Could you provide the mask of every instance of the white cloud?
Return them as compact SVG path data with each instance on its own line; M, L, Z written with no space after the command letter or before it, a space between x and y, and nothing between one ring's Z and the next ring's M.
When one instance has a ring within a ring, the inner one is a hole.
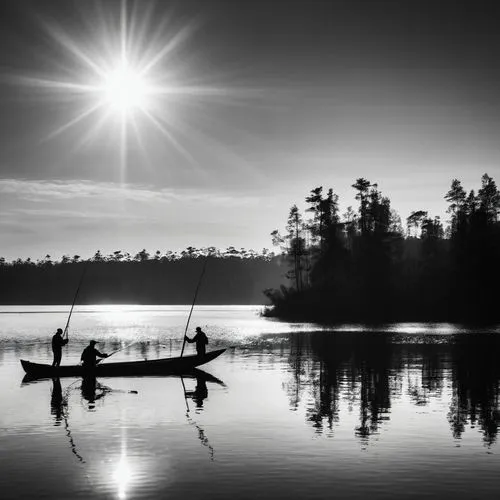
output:
M97 211L93 212L89 211L54 209L49 208L45 209L33 208L12 208L9 212L10 216L18 214L30 218L34 217L49 218L57 217L63 220L74 219L78 220L81 219L115 219L117 216L116 212L103 212ZM143 221L150 220L150 217L131 214L127 214L127 219L129 220Z
M54 202L58 200L91 199L99 199L119 202L132 201L142 203L150 203L169 204L178 202L205 203L215 206L228 207L257 205L260 197L240 195L231 196L215 192L198 191L193 189L157 189L147 186L101 182L94 182L82 180L74 181L50 180L0 179L0 194L11 195L23 200L36 203Z
M269 246L269 233L282 222L283 211L277 207L278 194L249 196L244 193L188 189L178 190L156 189L151 186L82 181L39 180L0 178L0 231L2 242L0 254L10 259L21 257L39 257L46 254L57 255L67 254L92 255L98 248L106 253L121 248L131 252L144 248L180 249L189 246L217 246L221 248L231 245L255 248Z

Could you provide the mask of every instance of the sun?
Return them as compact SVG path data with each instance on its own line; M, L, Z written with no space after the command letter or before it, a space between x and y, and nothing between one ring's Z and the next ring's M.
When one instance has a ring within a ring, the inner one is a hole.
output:
M195 66L189 64L190 56L188 49L193 47L191 40L200 20L191 20L179 25L171 16L164 15L164 4L159 0L152 0L138 10L139 1L120 0L116 2L96 3L96 8L82 11L82 22L69 31L55 21L40 18L41 26L54 53L61 57L54 57L55 64L40 75L26 74L12 77L12 82L17 86L36 91L33 95L40 96L44 104L51 102L65 105L57 127L48 131L43 141L55 139L71 129L78 129L80 133L71 148L75 152L99 141L114 150L121 177L125 179L129 155L139 153L145 157L149 154L148 141L159 142L152 134L157 134L180 156L193 164L195 159L186 146L186 137L209 141L198 129L194 129L185 118L195 110L217 103L246 102L247 89L234 89L230 87L213 85L214 75L199 75ZM213 83L204 84L208 80Z
M147 109L148 101L148 95L152 91L146 79L142 77L139 71L131 66L127 61L123 61L111 71L105 75L101 89L103 102L114 111L123 114L128 114L137 108L142 109Z
M184 43L190 39L195 27L194 22L174 27L170 17L156 15L155 2L148 3L148 8L139 10L132 0L121 0L108 8L107 4L94 11L89 10L80 30L74 36L54 21L42 21L41 26L46 32L55 49L63 52L62 67L67 66L67 70L49 77L24 76L19 78L19 83L24 86L46 91L48 99L63 99L67 102L75 101L75 114L48 136L52 139L73 127L87 125L91 137L97 136L100 128L108 122L113 128L118 124L119 142L122 149L128 127L142 128L141 121L150 123L161 133L170 139L170 130L176 127L175 118L166 112L166 103L175 100L176 104L189 102L193 98L199 99L208 98L221 94L223 90L196 84L187 83L184 73L189 75L191 68L181 70L178 65ZM94 26L91 33L88 29L90 20ZM187 76L192 82L197 80ZM129 13L130 3L133 9ZM119 13L115 10L119 4Z

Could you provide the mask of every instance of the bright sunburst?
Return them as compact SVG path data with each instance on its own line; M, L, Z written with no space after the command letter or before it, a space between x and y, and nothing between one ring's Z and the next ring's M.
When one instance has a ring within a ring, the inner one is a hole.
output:
M167 138L171 145L186 157L187 153L175 137L180 125L175 115L170 112L171 103L218 96L227 96L232 92L226 88L218 88L191 83L195 78L186 78L184 68L180 70L178 53L192 35L194 25L190 24L172 30L169 16L155 16L154 4L121 0L119 13L104 10L111 4L99 2L99 8L83 25L95 25L85 38L78 39L57 24L45 22L43 26L68 63L57 77L24 77L17 80L23 85L43 90L50 99L74 103L74 112L67 120L49 134L50 139L60 135L72 128L77 126L82 128L81 141L77 146L86 145L99 136L103 127L116 131L116 146L121 158L121 172L125 173L128 144L132 135L141 144L142 125L147 122Z
M147 99L150 93L153 93L147 82L136 69L131 66L125 59L104 78L102 90L104 102L114 110L123 114L125 114L137 108L139 109L147 107Z

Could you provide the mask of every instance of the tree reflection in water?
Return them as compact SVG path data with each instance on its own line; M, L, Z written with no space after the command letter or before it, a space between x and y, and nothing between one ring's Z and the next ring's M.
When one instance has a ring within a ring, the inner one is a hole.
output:
M462 336L456 339L454 346L454 361L452 367L452 378L453 396L448 417L454 437L460 439L468 424L472 427L479 426L482 432L485 444L492 445L496 440L500 423L499 396L500 369L498 359L500 348L500 341L495 334L483 334L475 336Z
M289 397L290 410L297 410L301 401L306 403L306 419L318 433L333 434L335 423L339 422L340 402L347 402L350 410L359 406L359 417L354 433L364 445L368 444L370 436L379 432L380 425L390 419L392 403L405 397L416 407L428 405L433 398L441 399L447 387L452 387L447 417L453 438L460 439L467 426L480 428L485 444L489 446L495 442L500 424L499 394L500 386L500 338L494 334L463 333L454 335L409 335L380 332L322 332L306 333L291 333L289 354L290 378L284 387Z

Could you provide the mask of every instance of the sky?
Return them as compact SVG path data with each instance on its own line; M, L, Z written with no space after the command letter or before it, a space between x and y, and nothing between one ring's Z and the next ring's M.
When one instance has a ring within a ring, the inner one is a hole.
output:
M428 0L184 0L180 1L124 0L7 0L0 3L0 255L7 259L70 255L92 256L95 252L177 250L192 246L272 248L270 232L284 227L290 205L304 206L304 198L318 185L339 194L341 210L356 205L352 185L359 176L376 183L404 220L412 210L423 210L447 220L445 196L453 178L461 179L465 189L477 189L485 171L499 182L500 80L500 7L493 2Z

